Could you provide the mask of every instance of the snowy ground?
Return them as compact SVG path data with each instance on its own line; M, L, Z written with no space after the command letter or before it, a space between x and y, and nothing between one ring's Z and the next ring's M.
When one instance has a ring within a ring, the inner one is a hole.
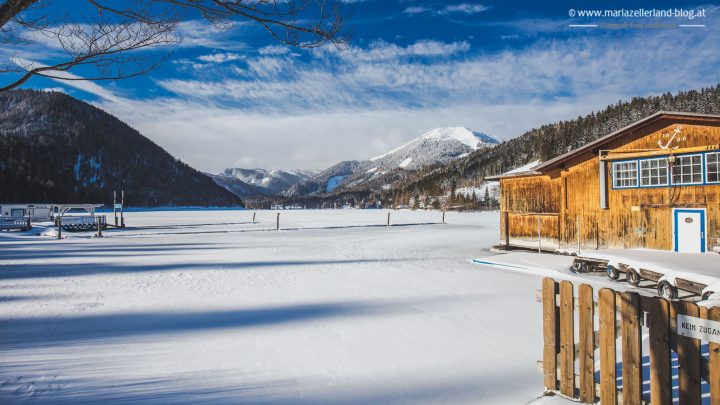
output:
M390 228L385 227L387 211L377 210L282 211L280 232L275 231L275 212L258 211L259 224L251 224L252 211L128 212L126 230L107 231L101 240L88 233L66 233L63 240L37 236L38 231L0 234L0 403L41 402L259 403L270 404L301 403L361 404L368 403L467 403L526 404L543 393L542 378L536 367L542 348L541 307L534 299L543 275L496 269L473 264L471 259L494 255L488 250L498 239L498 213L448 213L443 226L438 212L392 211Z

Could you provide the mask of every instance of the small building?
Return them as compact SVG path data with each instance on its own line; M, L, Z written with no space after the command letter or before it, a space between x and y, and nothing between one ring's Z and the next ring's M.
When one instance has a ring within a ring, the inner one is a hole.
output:
M95 210L102 207L102 204L39 204L16 203L12 204L0 204L0 216L5 217L30 217L32 221L38 222L51 221L55 216L78 215L84 215L95 216Z
M49 221L53 211L53 204L30 204L24 203L22 204L0 204L0 216L5 217L30 217L32 221Z
M534 166L486 178L500 181L501 241L503 245L548 250L567 250L609 248L643 248L692 252L718 251L720 247L720 116L677 112L659 112L574 150Z

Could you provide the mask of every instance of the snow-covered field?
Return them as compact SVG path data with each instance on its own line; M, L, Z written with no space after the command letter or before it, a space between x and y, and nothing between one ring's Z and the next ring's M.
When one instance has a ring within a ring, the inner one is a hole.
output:
M541 286L540 275L493 269L471 263L472 259L492 255L489 249L498 239L498 213L448 213L442 226L440 212L392 211L389 229L385 210L282 211L280 232L275 231L276 212L258 211L258 224L251 224L252 211L178 211L134 212L126 214L127 229L105 232L105 238L92 238L90 233L64 233L64 240L37 236L37 232L0 234L0 403L43 402L257 403L272 404L299 403L357 404L372 403L465 403L526 404L543 392L542 376L535 366L542 349L541 306L535 300L535 290Z

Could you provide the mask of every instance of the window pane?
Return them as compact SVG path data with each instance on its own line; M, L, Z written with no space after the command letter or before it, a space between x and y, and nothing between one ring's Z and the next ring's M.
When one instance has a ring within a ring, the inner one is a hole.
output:
M702 183L702 176L703 170L702 159L702 155L694 155L690 156L678 156L676 162L674 169L673 181L677 184L685 184Z
M641 185L644 186L668 185L667 166L667 158L660 158L658 159L649 159L640 161L641 169Z
M636 187L637 185L638 165L636 161L629 161L627 162L617 162L613 164L613 183L614 187Z
M706 155L707 165L706 169L707 173L707 182L720 182L720 163L719 165L720 157L720 153L711 153Z

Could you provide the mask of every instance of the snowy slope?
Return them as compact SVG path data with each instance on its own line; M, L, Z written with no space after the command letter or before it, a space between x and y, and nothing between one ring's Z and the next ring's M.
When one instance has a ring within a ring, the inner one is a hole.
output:
M287 195L304 195L335 190L339 188L360 186L384 176L397 175L398 169L409 170L416 170L429 165L438 164L442 165L478 149L492 147L500 143L498 139L486 134L473 131L465 127L440 127L432 130L415 139L381 155L366 160L342 162L317 174L311 178L292 187L288 190ZM339 183L339 176L343 176ZM333 184L329 183L332 178Z
M405 144L384 154L368 159L377 167L391 168L396 167L403 167L407 169L415 169L435 163L444 163L480 148L491 147L501 143L498 139L483 133L475 132L465 127L441 127L432 130Z
M128 229L107 231L104 238L91 238L87 232L69 233L62 241L21 233L0 232L0 289L4 292L0 308L0 403L98 403L189 404L206 403L265 404L525 404L544 392L543 382L535 364L542 355L542 306L535 301L535 290L541 287L542 277L476 266L469 259L489 255L488 249L498 240L497 213L449 213L443 226L439 212L391 211L392 223L406 225L385 227L387 211L377 210L283 211L280 225L293 231L268 231L275 228L276 212L257 211L258 224L251 224L252 211L127 212ZM409 225L433 222L437 225Z
M268 195L273 195L266 188L246 183L240 179L230 176L208 174L207 175L212 178L214 182L240 198L246 198L251 196Z
M294 185L310 178L315 173L311 171L292 171L276 170L254 169L230 168L218 174L218 176L233 178L239 180L244 183L258 188L263 191L262 194L273 195L278 195Z

